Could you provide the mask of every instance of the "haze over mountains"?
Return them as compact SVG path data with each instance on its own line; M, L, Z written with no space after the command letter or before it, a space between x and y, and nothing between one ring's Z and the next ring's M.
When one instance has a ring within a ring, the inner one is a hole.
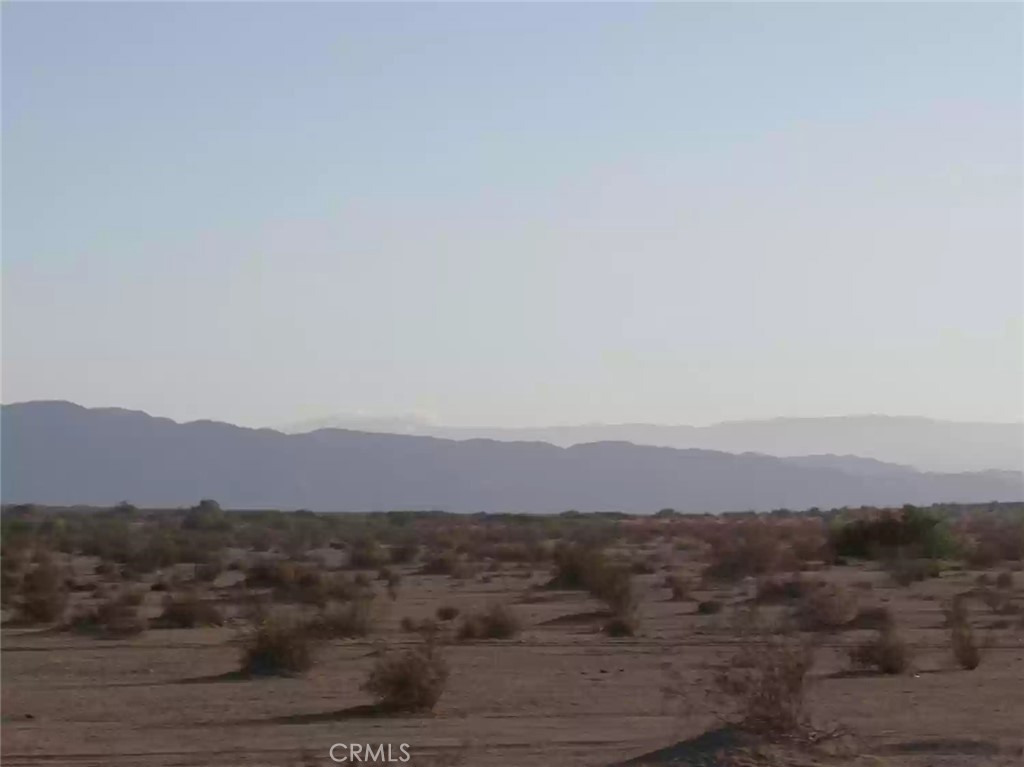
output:
M525 428L448 427L413 416L378 418L358 416L336 416L302 422L282 429L288 433L302 433L324 428L341 428L365 431L430 436L461 440L479 438L506 441L540 441L563 446L605 441L625 441L640 445L713 450L735 453L754 452L783 457L814 455L851 455L914 467L922 471L951 472L1024 469L1024 424L940 421L925 418L867 415L819 418L786 418L726 422L705 426L640 424L595 424Z
M685 512L949 502L1017 501L1024 499L1024 480L1020 472L928 473L863 457L826 455L789 458L637 445L616 440L564 447L538 442L509 442L475 439L459 441L416 435L380 434L334 429L291 435L268 429L250 429L206 420L183 424L139 412L117 409L87 409L67 402L34 402L3 406L0 426L2 441L2 495L4 503L111 504L123 500L146 506L188 506L205 497L216 498L224 507L338 510L439 509L454 511L560 512L569 509L650 512L669 506Z

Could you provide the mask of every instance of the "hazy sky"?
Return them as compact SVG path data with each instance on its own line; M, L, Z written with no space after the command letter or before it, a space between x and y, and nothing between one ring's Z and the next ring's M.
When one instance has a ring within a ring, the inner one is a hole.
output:
M518 425L600 421L706 422L746 417L879 413L999 420L1024 418L1024 108L1023 7L1018 4L565 4L559 5L3 4L3 402L50 398L141 409L179 419L210 417L251 425L279 424L328 413L422 413L449 424Z

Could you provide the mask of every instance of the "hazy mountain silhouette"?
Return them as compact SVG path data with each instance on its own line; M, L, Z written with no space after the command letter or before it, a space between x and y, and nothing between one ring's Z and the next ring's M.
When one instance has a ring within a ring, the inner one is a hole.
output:
M738 455L702 450L638 446L623 442L603 442L564 448L538 442L458 441L418 436L378 434L331 429L296 435L207 421L184 424L122 409L88 409L64 402L32 402L2 407L2 496L4 503L111 504L124 499L140 505L179 506L210 496L228 507L342 510L421 509L557 512L568 509L649 512L665 507L694 511L788 508L1024 499L1024 481L1019 473L929 474L850 457L820 456L789 460L749 453Z
M784 457L826 454L851 455L914 467L926 471L952 472L997 469L1021 471L1024 467L1024 423L979 423L932 420L927 418L868 415L819 418L794 418L725 422L703 427L680 425L626 424L597 424L527 428L471 428L438 426L417 418L379 419L378 424L369 425L350 415L318 419L282 429L291 434L329 427L348 428L459 439L481 438L508 441L541 441L562 446L603 441L625 441L640 445L717 450L734 453L749 451Z

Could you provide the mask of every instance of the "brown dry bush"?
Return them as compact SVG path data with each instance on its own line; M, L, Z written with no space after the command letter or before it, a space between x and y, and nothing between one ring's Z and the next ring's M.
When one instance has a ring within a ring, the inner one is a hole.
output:
M704 572L704 577L710 580L734 581L749 576L763 575L780 569L784 563L785 550L775 528L758 520L732 524L728 530L724 528L707 541L711 547L709 563Z
M76 613L64 628L80 633L92 634L101 638L123 638L140 634L147 629L147 621L139 615L138 604L126 594L110 599L90 609Z
M321 639L340 639L366 636L370 634L373 628L373 598L362 597L345 604L329 604L306 622L306 629L311 635Z
M68 600L68 591L63 571L47 556L37 557L37 564L24 575L21 586L20 600L17 611L26 622L35 623L45 623L57 621L62 617Z
M901 636L894 623L890 623L879 630L873 639L849 648L848 655L851 665L856 669L866 670L873 669L885 674L893 675L902 674L910 667L912 660L912 652L910 647Z
M579 590L588 590L592 588L592 583L610 566L602 549L583 544L559 542L553 553L554 573L547 586L556 589Z
M820 581L809 580L798 574L783 577L779 576L767 576L759 578L756 585L755 602L762 604L776 603L799 599L806 596L809 592L821 585Z
M422 646L402 651L387 651L378 658L362 688L376 697L378 706L383 710L396 713L429 711L434 708L444 691L449 677L448 665L435 639L428 637Z
M501 603L492 603L483 613L469 614L464 616L458 632L458 638L462 640L493 639L509 639L515 637L521 631L521 623L519 618L509 606Z
M400 627L402 631L409 633L418 633L425 636L430 637L437 635L440 631L440 624L433 618L425 618L418 621L409 616L404 616L400 622Z
M966 670L973 670L981 663L981 650L974 636L969 620L969 616L965 598L961 595L953 598L945 610L945 616L950 632L951 647L954 657L959 665Z
M801 601L798 610L798 617L802 628L807 631L833 631L843 627L855 620L858 614L858 602L856 593L837 584L823 584L809 590Z
M241 662L241 672L251 676L267 676L272 675L289 676L304 672L312 667L314 659L313 641L305 625L295 617L281 613L270 615L254 627L244 641Z
M426 561L419 571L419 574L426 575L443 575L454 576L462 569L465 563L461 559L455 551L450 550L432 557Z
M1013 593L1007 590L999 590L988 588L976 588L970 593L989 608L996 615L1013 615L1018 614L1022 611L1020 606L1013 601Z
M437 608L436 614L439 621L449 621L453 620L458 616L460 611L457 607L449 605L443 605Z
M674 573L666 576L665 586L671 590L671 601L690 601L692 598L692 591L693 585L692 581L682 574Z
M730 704L737 726L741 729L771 739L786 737L804 732L810 727L806 710L807 676L814 663L813 645L796 637L777 633L755 623L743 631L744 635L739 649L726 667L715 676L714 683L716 696Z
M249 567L246 571L245 585L249 588L283 588L288 589L294 586L298 578L298 567L297 563L284 560L278 560L260 559Z
M855 617L845 628L850 629L862 629L881 630L894 623L894 618L891 611L888 607L876 605L860 608Z
M15 569L9 569L5 568L0 571L0 605L7 606L14 604L17 600L22 582L23 576L21 572Z
M349 556L349 567L353 569L361 569L370 570L381 567L391 559L390 553L374 540L365 540L357 543L352 547Z
M419 546L413 543L397 544L391 548L389 552L389 559L392 564L410 564L414 562L419 554Z
M639 618L635 611L614 614L603 626L604 633L613 638L631 637L636 635L639 629Z
M189 591L185 593L166 597L162 614L156 620L154 625L163 628L180 628L184 629L208 626L223 626L224 618L220 610L213 602L202 599L198 593Z
M722 611L723 605L721 601L717 600L706 600L698 603L697 607L697 611L699 614L706 615L716 614Z
M890 577L896 584L904 587L931 578L935 578L941 575L941 564L933 559L915 559L901 556L897 556L888 560L885 564L885 568Z

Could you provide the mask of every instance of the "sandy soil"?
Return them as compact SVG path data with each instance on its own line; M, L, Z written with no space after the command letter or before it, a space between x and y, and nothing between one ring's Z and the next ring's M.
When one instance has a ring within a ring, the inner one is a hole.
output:
M467 767L579 767L617 764L650 754L642 764L731 763L698 761L684 748L654 753L718 726L704 693L713 667L728 660L735 638L727 615L697 615L695 602L671 602L662 574L636 576L643 593L641 637L608 639L591 616L600 605L580 592L526 591L549 577L545 571L521 572L522 568L464 582L447 577L406 574L396 602L381 598L380 628L369 641L334 641L321 648L315 668L303 677L235 681L227 675L238 668L238 628L153 630L131 640L102 640L44 629L4 628L2 635L2 754L4 766L138 767L331 765L327 753L332 743L409 743L413 765L463 765ZM822 574L827 578L862 583L866 602L890 605L916 651L913 673L891 677L848 674L843 647L857 640L858 631L824 636L813 672L810 707L817 722L846 730L841 748L779 756L778 764L926 765L937 767L1024 764L1024 634L1017 615L1006 621L977 609L973 619L987 645L981 666L972 672L959 669L951 656L941 608L943 598L972 587L977 572L955 572L907 587L893 587L883 573L843 566ZM380 718L347 711L370 701L359 688L381 644L413 644L416 638L398 628L402 616L427 617L443 602L468 610L497 598L513 602L526 628L517 640L458 643L445 649L453 672L448 687L433 715ZM738 603L753 594L749 584L695 594ZM663 692L672 668L684 694L668 698Z

